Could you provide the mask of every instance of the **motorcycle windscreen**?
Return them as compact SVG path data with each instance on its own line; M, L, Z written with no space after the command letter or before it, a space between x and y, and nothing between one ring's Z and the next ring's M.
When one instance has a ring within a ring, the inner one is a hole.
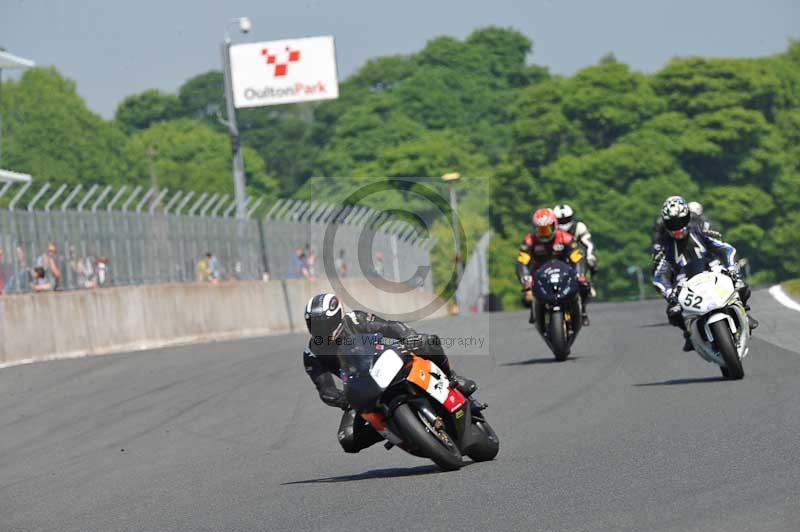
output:
M699 274L710 270L710 264L713 260L708 257L700 257L702 258L697 258L689 262L681 268L679 275L684 276L689 279Z
M383 347L383 338L379 335L355 335L343 339L337 353L340 363L342 380L344 384L345 397L350 404L357 409L364 409L373 405L382 392L382 388L376 383L370 372L376 359L376 352Z
M551 260L542 265L536 272L535 292L535 296L542 301L553 303L558 303L567 299L571 298L578 289L576 275L574 268L563 262L558 260Z

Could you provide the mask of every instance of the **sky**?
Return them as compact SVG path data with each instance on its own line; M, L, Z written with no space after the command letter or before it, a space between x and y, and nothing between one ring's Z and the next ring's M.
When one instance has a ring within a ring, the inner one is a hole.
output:
M535 42L530 62L548 67L554 73L569 74L594 63L609 52L638 71L655 72L675 56L755 57L784 52L790 39L800 39L800 0L407 0L390 2L381 0L300 0L280 2L261 0L0 0L0 46L13 54L34 60L39 65L53 65L75 83L91 109L109 119L123 98L152 87L174 93L189 77L220 67L220 47L228 18L248 15L254 28L246 37L233 31L234 42L251 42L319 35L333 35L336 40L338 68L342 79L355 71L370 58L383 55L406 54L420 50L430 38L446 34L461 39L479 27L492 25L517 29Z

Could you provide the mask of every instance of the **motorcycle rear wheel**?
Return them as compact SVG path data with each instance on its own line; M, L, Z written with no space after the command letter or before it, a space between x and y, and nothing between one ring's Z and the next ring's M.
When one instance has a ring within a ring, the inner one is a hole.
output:
M710 328L716 344L725 362L725 367L721 369L723 377L730 380L741 380L744 376L744 372L740 358L734 341L726 320L711 323Z
M462 455L455 442L446 432L441 437L434 434L432 429L425 423L417 412L409 404L402 404L395 410L392 417L407 442L418 449L440 467L445 470L451 471L460 469L463 464Z

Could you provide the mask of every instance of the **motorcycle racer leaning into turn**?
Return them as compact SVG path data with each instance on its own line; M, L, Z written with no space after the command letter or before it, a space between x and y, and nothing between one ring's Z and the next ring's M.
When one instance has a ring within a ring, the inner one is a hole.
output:
M517 257L516 270L517 276L523 290L523 305L531 308L529 323L535 323L535 315L533 307L533 273L543 264L552 259L562 260L575 268L580 289L580 294L582 306L582 325L589 326L589 319L586 308L591 289L585 274L583 263L583 255L577 243L569 232L563 231L557 228L558 220L552 209L542 208L534 212L532 216L533 232L527 234L523 240Z
M379 334L399 341L418 356L429 360L445 372L454 386L471 400L473 408L480 410L487 406L470 397L478 387L474 381L458 376L452 369L442 347L439 337L435 335L421 334L402 322L386 320L373 314L358 310L345 313L338 297L332 293L322 293L312 297L305 307L305 321L311 337L303 353L303 359L306 372L318 390L321 400L328 405L345 410L338 431L338 441L346 453L356 453L382 440L382 436L376 431L348 405L343 391L336 386L333 376L340 377L340 362L337 355L339 347L345 343L346 339L359 334Z
M663 203L661 218L669 236L664 242L663 253L656 266L653 277L653 284L668 302L667 314L669 323L684 330L685 342L683 351L692 351L693 347L683 319L681 306L678 301L677 277L686 265L696 260L705 258L710 255L718 259L733 281L745 308L749 310L747 303L750 296L750 289L740 276L738 267L734 259L736 252L734 247L691 223L691 214L687 203L681 196L671 196ZM758 322L748 314L751 329L758 327Z

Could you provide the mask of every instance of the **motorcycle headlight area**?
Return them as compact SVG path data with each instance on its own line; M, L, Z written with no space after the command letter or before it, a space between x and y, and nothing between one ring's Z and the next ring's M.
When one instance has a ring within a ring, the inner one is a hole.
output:
M389 386L394 378L403 366L403 361L399 355L392 349L386 349L375 362L373 366L370 370L370 374L377 385L384 389Z

